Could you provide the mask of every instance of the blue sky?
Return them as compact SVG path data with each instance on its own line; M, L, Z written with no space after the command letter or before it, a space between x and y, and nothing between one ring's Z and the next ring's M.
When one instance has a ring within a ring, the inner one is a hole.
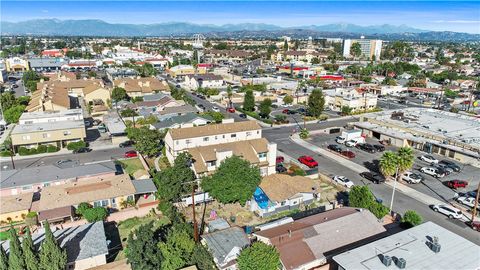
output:
M113 23L159 23L176 21L206 24L252 23L265 23L283 26L320 25L334 23L351 23L361 25L390 24L397 25L403 24L418 28L430 30L445 30L461 32L480 33L480 1L425 1L421 2L413 1L400 2L388 1L298 1L294 2L282 1L278 2L262 1L231 1L193 2L183 1L179 2L167 1L33 1L7 1L1 0L1 16L4 21L19 21L42 18L73 19L99 19Z

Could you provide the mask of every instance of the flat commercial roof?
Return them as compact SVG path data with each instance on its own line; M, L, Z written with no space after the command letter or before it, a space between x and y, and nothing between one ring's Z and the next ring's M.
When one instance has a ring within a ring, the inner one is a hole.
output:
M12 134L23 134L27 133L47 131L60 130L66 130L81 128L85 129L85 124L83 120L78 120L76 121L66 121L50 122L44 123L24 124L16 125L12 131Z
M111 113L107 115L105 115L103 120L110 134L115 135L125 134L126 130L126 126L117 113Z
M349 270L376 269L376 270L397 268L394 264L389 267L384 265L380 259L381 255L400 258L406 259L406 269L430 269L441 270L460 269L464 270L473 269L478 269L480 265L480 247L464 238L447 230L440 226L432 222L427 222L412 228L384 238L333 257L333 260L344 269ZM440 252L436 253L429 248L428 243L432 241L434 237L438 237L438 242L441 246Z

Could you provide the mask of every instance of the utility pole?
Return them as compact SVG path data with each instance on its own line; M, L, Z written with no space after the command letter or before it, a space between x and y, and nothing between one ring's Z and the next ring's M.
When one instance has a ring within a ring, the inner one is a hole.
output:
M192 187L192 202L193 218L194 236L194 241L197 242L198 242L198 237L199 239L198 232L198 225L196 220L195 211L195 202L194 198L195 188L195 184L193 184Z
M396 170L396 174L394 178L394 184L392 194L390 205L391 216L392 215L393 217L393 206L394 196L396 188L397 183L397 179L399 175L399 168L397 164Z
M474 206L472 210L471 226L473 227L473 223L475 219L476 214L478 205L478 201L480 197L480 181L477 188L477 190Z

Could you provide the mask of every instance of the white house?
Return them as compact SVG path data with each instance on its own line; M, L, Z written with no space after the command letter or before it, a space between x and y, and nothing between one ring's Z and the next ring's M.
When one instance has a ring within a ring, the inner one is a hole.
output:
M224 81L222 77L223 76L212 74L198 74L196 75L189 75L185 77L185 85L190 89L195 90L193 89L204 88L219 88L223 86L224 86Z
M374 109L377 105L377 95L368 93L365 91L358 90L354 88L336 88L335 91L330 90L324 91L325 97L325 104L332 110L337 111L341 111L344 106L351 108L353 112L367 109Z

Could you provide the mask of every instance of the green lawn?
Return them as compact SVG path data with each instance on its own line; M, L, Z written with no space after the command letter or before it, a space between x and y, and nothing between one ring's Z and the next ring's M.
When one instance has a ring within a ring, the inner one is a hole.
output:
M140 170L144 170L143 166L141 162L138 158L133 158L129 159L121 160L116 161L121 165L125 172L129 174L129 175L133 175L136 171Z

